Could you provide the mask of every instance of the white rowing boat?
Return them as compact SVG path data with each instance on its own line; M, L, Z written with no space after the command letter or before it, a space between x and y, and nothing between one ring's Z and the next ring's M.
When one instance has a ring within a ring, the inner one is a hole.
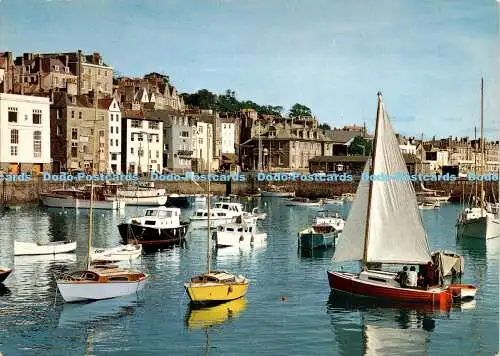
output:
M59 241L46 243L42 244L43 243L24 242L14 241L14 256L29 255L46 255L66 253L75 251L77 247L76 241Z
M142 245L138 244L129 244L125 245L106 249L102 248L92 248L91 256L92 262L108 262L129 261L133 260L137 258L141 255L142 251Z

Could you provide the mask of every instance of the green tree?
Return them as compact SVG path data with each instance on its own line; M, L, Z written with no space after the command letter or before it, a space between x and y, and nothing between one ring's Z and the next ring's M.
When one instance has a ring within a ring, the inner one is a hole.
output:
M327 123L323 123L318 126L318 127L320 130L327 131L331 130L330 124L329 126Z
M236 99L236 93L230 89L227 89L225 93L225 94L219 96L217 100L217 104L216 106L218 111L222 113L238 113L243 105Z
M216 105L217 101L217 95L213 93L206 89L202 89L192 94L186 93L180 94L183 96L185 104L202 109L214 109Z
M372 148L372 142L363 138L362 136L358 136L354 138L352 142L349 146L347 152L350 155L361 155L365 154L367 156L371 154Z
M294 104L290 110L289 115L291 117L297 118L300 117L310 117L312 116L311 109L304 105L297 103L295 104Z

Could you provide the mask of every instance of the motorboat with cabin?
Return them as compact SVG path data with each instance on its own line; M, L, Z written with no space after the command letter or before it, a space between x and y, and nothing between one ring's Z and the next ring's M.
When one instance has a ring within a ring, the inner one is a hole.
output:
M122 238L123 244L131 244L135 243L143 245L143 249L160 248L181 244L188 230L189 223L180 221L181 211L179 208L168 208L163 206L154 208L146 209L144 215L131 218L126 222L118 225L119 232Z
M40 201L43 206L57 208L89 209L91 204L90 198L91 194L89 184L80 188L70 187L72 188L58 189L48 192L40 193ZM117 184L106 184L106 185L93 186L94 194L92 206L93 209L110 210L123 210L127 203L116 198Z
M210 209L210 227L215 228L220 225L230 223L236 216L242 216L245 221L249 223L253 222L257 220L252 214L244 211L243 204L223 201L215 203L214 208ZM196 209L190 219L192 229L207 229L208 209Z
M295 197L295 191L291 192L285 191L284 189L274 185L271 185L268 190L264 190L258 189L261 197L282 198L291 198Z
M344 204L344 200L342 197L336 196L332 198L324 198L322 199L324 203L324 204L331 205L342 205Z
M323 210L318 212L318 214L313 220L313 225L317 230L321 230L324 225L334 227L335 231L340 232L344 229L345 221L343 217L340 212L334 211Z
M236 246L248 248L253 247L258 247L266 243L267 239L267 233L259 232L256 223L248 223L244 222L241 216L237 216L231 223L227 224L219 225L212 235L212 238L216 247L231 247Z

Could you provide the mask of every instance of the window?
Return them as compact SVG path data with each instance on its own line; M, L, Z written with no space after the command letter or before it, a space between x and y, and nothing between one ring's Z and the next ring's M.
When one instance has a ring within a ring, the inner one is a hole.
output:
M113 121L114 119L114 115L112 114L110 114L110 121Z
M79 114L78 117L78 119L82 119L82 112L77 113Z
M113 146L113 141L114 140L110 139L110 146Z
M74 119L75 117L75 113L73 109L71 112L71 118Z
M113 108L116 108L116 103L113 103ZM117 117L118 119L118 116Z
M13 107L9 107L8 110L8 122L11 123L17 123L18 109L19 108Z
M154 135L149 135L148 133L147 137L148 135L148 142L152 142L152 136Z
M41 124L42 112L41 110L37 109L33 109L33 114L32 118L33 120L33 124Z
M19 133L17 129L13 129L12 131L11 129L11 144L18 144L19 142Z
M159 152L160 151L156 150L156 158L159 158Z
M68 73L70 72L69 67L65 67L65 72Z
M130 137L132 138L129 140L134 141L134 135L132 132Z
M143 141L143 135L144 134L140 133L138 135L138 141Z
M116 153L112 153L111 156L111 160L117 160L117 154Z
M100 137L104 137L105 135L105 134L104 130L99 130L99 135Z
M116 134L119 134L119 126L116 126Z
M41 131L34 131L33 136L33 153L34 157L41 157Z
M76 128L72 128L71 133L72 131L72 140L77 140L78 138L78 129Z
M110 133L113 134L113 126L111 126L110 129Z
M71 147L71 156L72 158L76 158L78 155L78 143L76 142L72 142Z
M148 124L148 128L151 129L158 129L159 127L159 123L157 122L149 121Z
M11 146L11 156L17 156L18 152L18 147L16 146Z
M142 122L139 120L132 120L131 125L132 128L142 128Z
M56 136L60 136L61 134L61 130L59 126L56 126Z
M180 136L183 137L189 137L189 132L187 131L182 131Z
M119 141L117 138L115 141L115 145L118 146L119 146Z
M104 121L104 114L100 114L100 120L103 121Z
M54 65L54 69L55 71L59 71L59 66L58 65Z
M131 150L131 154L134 154L134 148L132 146Z

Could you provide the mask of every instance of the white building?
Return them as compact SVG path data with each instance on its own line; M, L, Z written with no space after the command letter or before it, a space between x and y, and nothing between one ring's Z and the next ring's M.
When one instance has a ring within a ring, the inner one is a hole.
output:
M35 174L41 171L50 171L51 158L50 147L50 98L0 93L0 171L16 173L27 172L32 172Z
M416 155L417 153L417 146L408 142L407 143L399 145L401 152L405 154L412 154Z
M161 172L163 167L163 122L159 119L145 119L141 111L136 111L126 110L122 116L122 139L125 144L125 149L122 153L122 171L125 172L139 174L154 171Z
M224 153L235 154L235 124L233 123L221 123L221 142L222 140L221 148L223 155Z
M196 159L198 163L198 171L206 171L210 170L212 165L213 151L213 139L212 124L203 122L197 122L192 128L192 143L193 155L192 157Z
M109 154L107 171L112 172L121 173L121 156L122 150L121 127L121 111L117 100L111 98L109 99L101 99L99 102L102 108L108 110L108 116L109 148L108 150Z

